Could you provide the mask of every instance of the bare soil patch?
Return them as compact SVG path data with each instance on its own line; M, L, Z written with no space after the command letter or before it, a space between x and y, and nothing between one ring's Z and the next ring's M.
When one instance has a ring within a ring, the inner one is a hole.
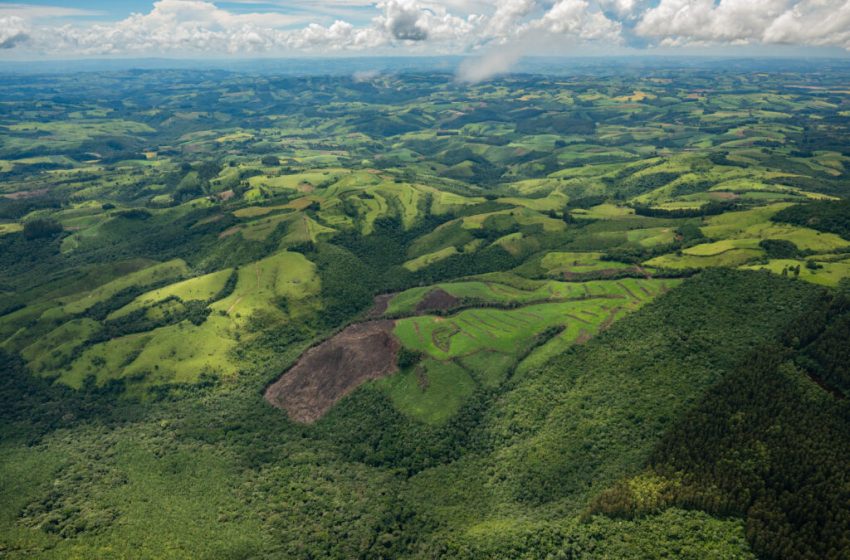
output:
M608 329L612 325L615 320L617 315L621 309L619 307L612 310L606 318L600 325L599 332L602 332Z
M369 318L377 318L382 316L387 310L389 303L396 294L394 293L390 293L388 294L382 294L374 297L372 308L368 311L367 316Z
M312 423L319 419L338 401L366 381L387 376L398 370L396 362L400 343L392 333L394 321L373 321L351 325L333 337L305 352L294 366L266 390L265 398L270 404L287 412L291 420L302 423Z
M5 198L13 200L18 200L34 198L40 197L45 195L48 193L48 189L44 188L45 189L39 189L27 191L20 191L2 195Z
M739 198L739 195L733 192L723 191L714 191L711 195L712 198L723 200L733 200Z
M218 237L219 239L223 239L232 235L236 233L241 230L241 226L234 226L232 227L227 229L221 232Z
M632 300L638 300L639 302L639 298L626 286L620 282L617 282L617 286L623 290Z
M456 306L460 303L459 299L442 289L438 288L428 292L424 298L417 304L415 311L418 313L434 310L446 310Z
M424 391L428 389L430 383L425 368L421 364L416 367L415 371L417 378L417 383L420 389Z

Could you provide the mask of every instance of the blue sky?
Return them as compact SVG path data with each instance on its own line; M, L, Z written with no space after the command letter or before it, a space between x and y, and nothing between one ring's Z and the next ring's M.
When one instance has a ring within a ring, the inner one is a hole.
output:
M229 57L330 56L384 54L485 54L497 65L506 66L523 55L641 54L736 53L846 56L850 47L850 0L278 0L158 0L100 1L45 0L38 2L0 2L0 58L62 58L155 56L178 57Z

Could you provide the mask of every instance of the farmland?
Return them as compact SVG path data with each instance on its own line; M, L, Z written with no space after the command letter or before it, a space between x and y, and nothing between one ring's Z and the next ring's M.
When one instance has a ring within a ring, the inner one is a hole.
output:
M697 60L692 65L588 66L464 85L447 72L413 71L369 77L255 74L218 70L137 71L71 80L64 75L0 76L0 481L0 556L11 558L559 558L843 558L850 525L845 461L850 444L846 343L850 284L850 66L775 73L750 60L728 70Z

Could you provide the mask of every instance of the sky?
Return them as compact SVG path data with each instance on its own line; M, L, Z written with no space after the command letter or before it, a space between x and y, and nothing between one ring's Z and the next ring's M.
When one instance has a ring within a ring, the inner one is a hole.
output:
M524 55L580 56L586 54L633 54L736 53L849 56L850 50L850 0L291 0L156 0L46 0L42 3L0 2L0 60L126 57L244 57L476 54L485 74L506 69Z

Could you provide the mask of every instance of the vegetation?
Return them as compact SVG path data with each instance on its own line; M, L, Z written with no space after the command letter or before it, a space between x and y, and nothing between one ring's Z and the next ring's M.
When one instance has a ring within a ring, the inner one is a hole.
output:
M850 497L847 487L850 308L848 67L835 61L828 71L782 71L747 60L720 71L709 61L637 72L593 65L568 75L515 75L480 84L456 84L450 74L399 73L367 79L204 71L144 71L86 76L6 76L0 83L4 119L0 144L0 556L11 558L846 558L850 549ZM264 399L269 386L306 363L320 363L323 373L303 374L303 406L326 401L328 410L299 423ZM359 386L340 386L352 363L370 363L387 367L357 372Z

